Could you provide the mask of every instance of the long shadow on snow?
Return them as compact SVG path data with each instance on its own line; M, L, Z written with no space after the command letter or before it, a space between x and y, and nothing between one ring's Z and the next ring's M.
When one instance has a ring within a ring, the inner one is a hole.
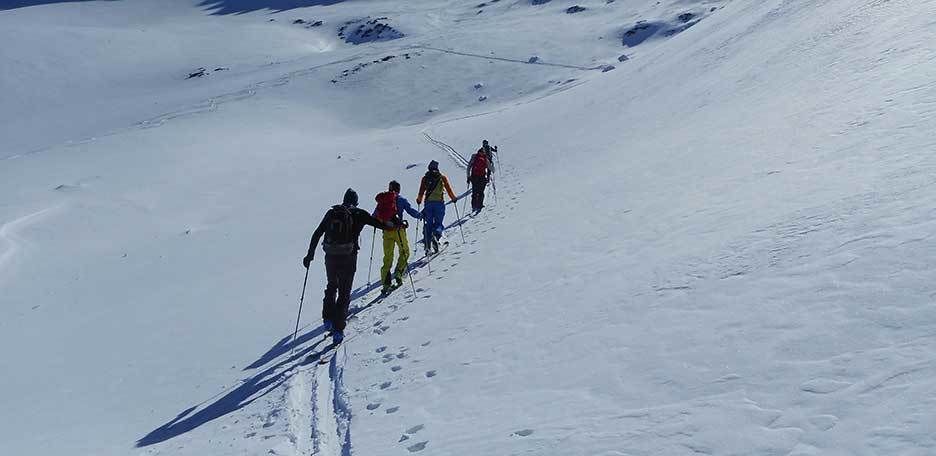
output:
M197 404L182 411L174 418L137 441L135 446L142 447L160 443L195 429L200 426L244 407L264 396L283 383L287 378L287 373L298 367L315 362L305 358L314 351L326 340L323 339L294 353L287 359L273 365L258 373L207 406L202 407L203 403ZM296 341L292 342L292 334L288 334L275 343L268 351L243 370L259 368L281 356L294 348L323 335L325 331L321 325L299 336ZM358 299L380 287L379 283L359 288L352 293L352 300ZM366 304L349 309L349 318L368 309L378 302L378 297ZM418 270L428 263L421 258L409 263L409 270ZM468 219L467 214L445 227L450 229L465 223Z
M144 447L163 442L197 428L202 425L240 409L269 393L283 383L288 378L287 373L298 367L316 362L305 358L323 343L323 339L295 353L285 360L272 366L248 379L238 386L210 404L199 409L203 404L197 404L179 413L175 418L149 433L136 442L136 447ZM312 338L311 334L322 334L322 328L318 328L303 336L304 341Z
M347 0L204 0L198 5L212 11L211 14L216 15L243 14L260 10L267 9L275 12L279 12L292 9L316 6L325 6L334 5Z
M58 3L69 3L91 1L89 0L0 0L0 11L13 9L27 7L35 6ZM119 1L117 0L104 0L107 1Z

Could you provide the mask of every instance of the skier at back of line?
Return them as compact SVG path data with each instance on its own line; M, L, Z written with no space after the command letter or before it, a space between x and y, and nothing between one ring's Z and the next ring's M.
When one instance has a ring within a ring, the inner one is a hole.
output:
M360 248L358 241L360 233L366 224L382 230L394 228L393 222L383 223L358 207L358 194L350 187L345 193L342 204L333 206L325 215L312 236L307 254L303 260L303 266L308 269L314 258L315 251L320 239L324 236L323 247L325 254L325 266L327 278L327 284L324 294L322 315L324 330L332 332L334 344L340 343L343 339L350 302L350 297L357 264L357 254Z

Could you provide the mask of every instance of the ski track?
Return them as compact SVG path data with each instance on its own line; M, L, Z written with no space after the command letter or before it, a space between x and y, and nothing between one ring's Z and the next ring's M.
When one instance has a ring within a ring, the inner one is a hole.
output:
M4 269L6 265L12 262L15 257L29 247L29 242L19 235L19 231L60 210L62 206L53 206L18 218L6 223L0 225L0 244L5 244L6 248L0 252L0 272Z
M532 62L528 60L506 58L489 55L477 54L433 47L424 45L415 45L410 48L434 51L454 55L489 60L493 60L512 63L517 63L527 65L536 65L574 69L588 71L603 70L607 65L601 65L590 67L576 65L557 63L546 62L538 60Z
M288 84L295 78L306 76L320 69L374 57L385 53L385 51L364 53L341 59L332 61L289 72L278 77L251 83L242 89L217 95L180 109L135 122L130 125L97 135L75 140L69 140L57 145L48 146L7 156L2 160L12 160L42 153L60 147L68 147L91 143L103 138L113 137L137 129L157 128L172 120L208 113L215 112L222 105L251 98L264 89L274 88ZM295 63L298 59L291 61L273 63L278 65Z
M573 69L588 71L603 70L608 65L600 65L592 67L538 61L534 62L449 50L422 45L407 45L374 52L368 52L288 72L279 77L257 81L242 89L217 95L183 108L136 122L131 125L98 135L75 140L69 140L64 143L6 156L4 160L18 159L64 146L74 146L91 143L103 138L113 137L135 129L146 129L159 127L170 121L191 116L214 112L222 105L251 98L264 89L274 88L288 84L294 79L307 76L323 68L368 59L391 52L397 52L415 49L439 52L452 55L501 61L505 62ZM456 120L494 113L509 109L509 107L489 112L452 119ZM299 59L273 63L279 65L296 63ZM530 101L534 101L549 96L556 92L551 92ZM558 91L563 91L579 84L573 84Z
M441 141L435 139L428 134L424 132L423 134L427 140L429 142L440 149L448 154L459 166L463 168L467 168L469 161L461 154L451 146Z
M352 428L353 414L350 392L345 385L344 370L348 360L348 345L371 332L378 335L390 328L383 324L394 314L406 308L407 304L420 303L419 296L402 289L383 301L379 312L366 312L376 307L357 305L362 308L349 321L349 328L353 333L329 355L328 363L311 362L300 368L287 382L285 394L289 422L287 435L297 456L323 455L351 456L353 452ZM426 140L450 154L451 158L463 166L464 157L451 146L424 133ZM499 207L495 201L485 212L500 218L502 209L512 210L517 199L510 199ZM456 246L464 246L476 242L474 224L465 224L467 242ZM500 171L507 181L507 188L514 187L515 177L509 168ZM368 303L373 295L371 291L353 302ZM455 222L447 228L451 231L458 222L479 220L464 216ZM426 275L415 279L417 286L434 274L428 270ZM517 185L516 193L522 193L522 186ZM424 293L431 290L427 288L418 288ZM484 221L483 226L490 226L491 221Z

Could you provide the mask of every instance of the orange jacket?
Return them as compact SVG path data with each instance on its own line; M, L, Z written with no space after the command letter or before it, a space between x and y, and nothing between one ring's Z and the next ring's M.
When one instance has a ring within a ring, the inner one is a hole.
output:
M426 183L426 177L424 176L421 180L420 186L417 198L416 200L417 204L421 204L425 196L426 201L444 201L444 196L442 189L447 193L452 201L455 201L457 198L451 186L447 177L443 173L441 176L441 189L437 187L430 192L427 192Z

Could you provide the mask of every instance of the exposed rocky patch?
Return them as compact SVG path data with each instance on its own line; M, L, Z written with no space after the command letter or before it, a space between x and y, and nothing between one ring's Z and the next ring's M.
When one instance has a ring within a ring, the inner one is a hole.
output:
M338 29L338 36L350 44L358 44L381 41L387 41L401 38L406 35L389 25L389 19L385 17L372 18L368 17L361 19L348 21Z
M199 78L207 76L209 74L206 68L202 67L190 72L186 78L187 79Z
M716 11L719 7L712 7L708 10L693 11L684 12L669 20L641 20L626 30L622 35L622 45L629 47L635 47L649 40L661 37L671 37L683 32L697 24L708 14Z
M417 52L407 53L397 55L388 55L372 61L359 63L351 68L343 70L340 74L331 80L332 83L337 83L344 79L356 74L371 66L390 62L396 59L401 59L408 60L421 54Z
M210 71L204 67L201 67L189 72L186 79L200 78L208 76L213 72L227 71L231 68L225 67L217 67L213 69L215 70Z
M308 28L312 28L319 27L325 24L323 20L318 20L306 19L298 18L293 21L292 24L297 25L302 25Z

